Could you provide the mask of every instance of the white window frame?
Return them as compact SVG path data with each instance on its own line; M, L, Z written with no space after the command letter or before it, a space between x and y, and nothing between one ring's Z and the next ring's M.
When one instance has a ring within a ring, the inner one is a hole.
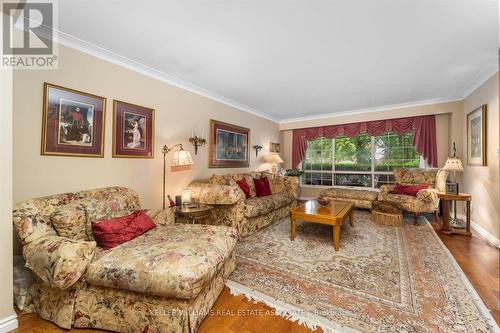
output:
M341 188L357 189L362 190L367 188L378 191L379 189L375 188L375 175L394 175L394 171L375 171L375 136L371 136L371 171L335 171L335 138L331 139L332 141L332 170L304 170L303 165L304 161L302 161L300 165L300 169L306 173L314 173L319 174L323 173L332 175L332 185L317 185L303 184L303 176L300 177L300 181L301 187L308 188L328 188L332 187ZM335 174L348 174L371 175L371 187L353 186L335 185ZM424 167L427 165L421 155L420 158L420 167Z

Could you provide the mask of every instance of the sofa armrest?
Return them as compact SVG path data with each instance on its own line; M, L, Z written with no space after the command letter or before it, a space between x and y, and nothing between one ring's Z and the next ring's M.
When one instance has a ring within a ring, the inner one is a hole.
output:
M417 194L417 199L418 199L424 202L429 202L438 203L439 201L438 194L438 190L434 189L422 189L424 190L420 190Z
M380 190L381 193L389 193L393 192L395 185L381 185Z
M245 197L243 193L238 186L226 185L217 185L204 182L192 182L188 187L192 192L192 198L200 203L211 205L231 205L235 204L240 201L244 201Z
M289 176L282 176L284 179L284 190L288 192L291 196L292 197L297 200L299 196L299 177Z
M94 255L96 246L96 242L80 241L58 236L46 236L24 246L23 250L23 254L26 261L26 266L30 269L46 284L52 287L63 289L67 289L77 282L85 272Z
M148 216L151 217L154 222L157 226L163 226L170 225L175 223L175 214L173 210L173 208L168 208L164 210L147 210L145 211Z

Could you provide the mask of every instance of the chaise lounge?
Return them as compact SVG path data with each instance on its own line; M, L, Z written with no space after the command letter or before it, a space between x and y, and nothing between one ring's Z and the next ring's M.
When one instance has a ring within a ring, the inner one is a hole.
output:
M235 267L233 251L237 240L237 234L234 228L222 226L175 224L172 210L146 212L154 221L156 227L133 239L108 250L97 247L88 231L92 222L123 216L140 209L139 198L134 191L120 186L93 190L55 195L22 202L16 205L13 214L16 231L23 246L23 253L27 266L35 274L35 281L29 289L24 308L24 312L33 312L63 328L95 328L121 332L194 332L208 313L223 288L228 277Z

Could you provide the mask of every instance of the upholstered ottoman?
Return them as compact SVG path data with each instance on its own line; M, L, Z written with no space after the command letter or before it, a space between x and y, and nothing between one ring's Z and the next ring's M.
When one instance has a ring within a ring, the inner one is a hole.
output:
M343 201L352 202L356 208L371 209L374 201L377 200L378 192L371 190L346 189L344 188L330 188L320 192L319 198L328 198L332 200L339 201Z
M382 201L375 201L371 212L373 221L379 224L385 225L396 226L404 226L403 213L403 209L396 204L391 203Z

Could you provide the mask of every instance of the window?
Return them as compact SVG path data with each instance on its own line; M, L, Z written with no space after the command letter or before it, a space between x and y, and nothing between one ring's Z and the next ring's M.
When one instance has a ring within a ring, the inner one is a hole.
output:
M365 134L351 138L345 137L340 137L333 139L319 138L309 143L302 166L305 173L302 177L303 185L371 187L378 188L384 184L394 184L393 168L398 167L418 167L422 159L414 149L412 143L413 133L401 135L388 132L376 137Z

